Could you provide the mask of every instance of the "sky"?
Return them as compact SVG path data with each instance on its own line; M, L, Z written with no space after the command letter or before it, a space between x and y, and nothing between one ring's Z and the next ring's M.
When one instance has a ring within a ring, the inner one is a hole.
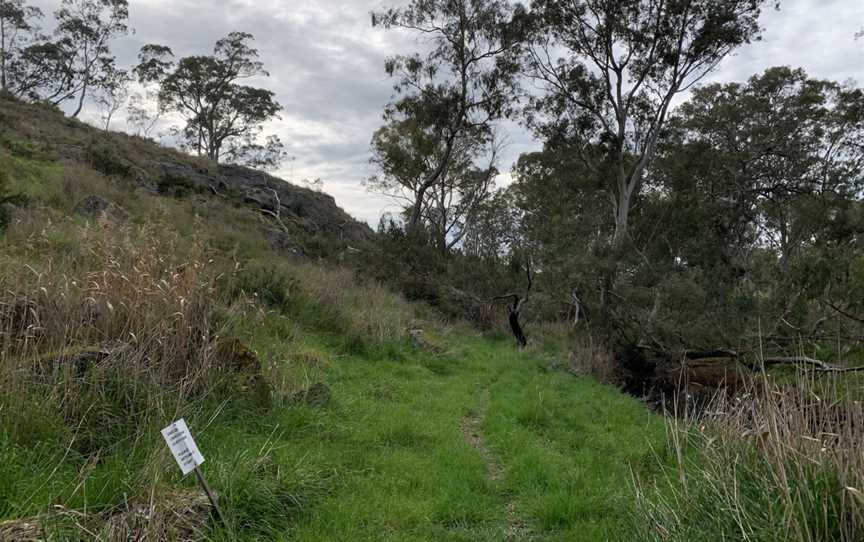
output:
M383 107L392 97L392 82L383 70L386 57L418 49L413 37L403 33L372 28L370 12L386 5L380 0L129 0L131 35L117 40L112 46L121 67L134 66L138 49L147 42L169 45L177 56L211 53L214 42L234 30L252 33L268 76L250 82L274 91L283 108L279 119L265 125L266 132L278 135L287 147L290 158L276 174L292 183L321 177L324 191L334 196L338 204L355 217L376 226L381 213L397 211L397 205L386 197L367 192L360 182L374 173L369 163L371 134L381 125ZM855 34L864 28L864 0L783 0L779 11L766 6L760 22L764 28L763 40L736 50L704 82L742 81L772 66L785 65L804 68L810 76L864 85L864 38L856 40ZM502 157L502 170L508 171L520 154L540 147L518 123L508 122L502 128L509 143ZM57 8L59 0L30 0L48 13ZM121 114L112 129L123 129L125 120ZM99 118L92 109L85 112L84 120ZM404 4L408 0L390 0L386 6ZM498 183L507 184L506 172Z

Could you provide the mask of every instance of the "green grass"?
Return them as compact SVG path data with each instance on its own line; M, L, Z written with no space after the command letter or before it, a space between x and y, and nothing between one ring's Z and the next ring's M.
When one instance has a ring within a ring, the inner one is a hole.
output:
M629 483L630 469L647 463L653 447L662 442L662 423L637 402L592 381L545 370L539 359L514 351L509 345L461 335L454 350L440 357L402 347L396 357L342 355L310 377L328 381L334 398L326 409L298 406L280 409L251 423L244 417L225 421L202 437L216 488L225 488L234 532L223 539L243 533L253 539L256 531L261 540L505 540L517 523L541 540L628 540L628 526L622 523L635 505ZM492 458L486 457L463 436L464 417L482 413L481 432ZM231 465L254 463L257 451L271 470L284 478L260 478L252 471L239 474ZM497 463L501 473L498 479L489 476L489 460Z
M280 367L296 388L323 380L332 388L332 401L321 408L285 401L264 413L240 396L227 404L206 400L185 413L207 459L204 469L222 499L230 528L213 532L215 540L372 540L506 540L516 524L539 540L627 540L628 526L622 523L634 506L629 469L642 465L662 440L662 423L637 402L593 381L545 370L542 359L515 351L509 344L461 334L448 337L452 350L436 356L401 343L351 354L331 338L274 313L250 328L249 341L267 365ZM193 477L182 478L163 448L155 426L145 440L108 449L97 463L64 451L62 445L32 444L26 448L0 439L0 519L34 514L56 503L78 510L99 510L122 504L124 496L136 494L140 480L155 470L164 484L195 486ZM477 416L487 457L463 437L465 416ZM313 365L290 360L304 357L299 352L322 361ZM490 461L496 463L501 474L490 477Z
M652 451L663 443L663 423L638 402L594 381L548 369L556 344L546 344L541 353L517 352L507 335L485 339L467 330L437 326L431 309L409 305L379 285L359 280L348 271L277 259L263 234L260 216L227 200L200 202L159 197L136 190L129 180L96 172L93 164L59 162L50 149L59 142L82 145L91 139L103 141L77 123L36 108L5 113L17 123L0 142L0 166L9 176L10 188L30 196L31 206L17 213L18 222L0 234L0 270L11 277L25 269L47 269L61 283L84 267L80 232L97 230L83 218L68 216L80 198L95 193L127 209L132 225L147 224L183 238L200 237L225 267L223 293L258 295L237 323L226 306L227 334L238 337L261 359L263 376L273 385L273 405L266 409L254 392L215 388L184 403L167 390L157 413L125 404L122 381L93 388L104 396L85 398L76 412L62 411L58 387L14 389L0 399L0 520L32 517L62 508L76 512L58 519L67 529L78 520L98 532L100 515L125 509L128 502L147 502L173 488L196 486L194 476L182 477L164 445L158 430L180 416L188 421L207 459L203 469L220 497L228 525L209 530L211 540L390 541L629 540L633 531L628 521L636 504L630 469L646 470ZM415 349L403 335L418 322L428 329L431 342L445 349L441 355ZM121 157L166 153L134 138L112 138ZM333 391L330 403L314 407L297 400L298 393L321 381ZM117 243L137 246L142 231L132 228ZM465 438L468 422L478 433L479 443ZM58 540L93 539L63 535Z

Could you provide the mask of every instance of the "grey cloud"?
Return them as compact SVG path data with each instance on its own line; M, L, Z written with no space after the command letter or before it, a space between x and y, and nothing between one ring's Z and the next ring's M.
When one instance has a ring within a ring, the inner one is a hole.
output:
M392 85L383 72L383 62L388 55L412 50L417 46L411 36L396 32L386 32L370 27L369 11L380 8L384 0L130 0L131 24L137 32L113 45L121 65L133 65L139 47L147 42L170 45L178 55L209 53L215 41L234 29L254 33L262 59L271 76L253 82L275 91L284 108L283 118L267 126L281 137L296 160L282 169L282 175L289 180L322 177L325 187L348 212L375 225L381 212L396 211L389 199L365 191L360 182L372 172L368 163L370 134L381 124L381 110L392 94ZM852 78L864 84L864 39L855 41L854 34L864 26L864 3L860 0L784 0L780 12L767 7L761 21L766 29L763 41L745 47L726 60L707 81L716 82L743 80L773 65L803 66L812 76L843 81ZM521 154L539 146L518 123L508 122L502 126L509 142L500 164L507 170ZM59 0L40 0L32 2L49 12L57 7ZM408 0L393 0L397 5Z

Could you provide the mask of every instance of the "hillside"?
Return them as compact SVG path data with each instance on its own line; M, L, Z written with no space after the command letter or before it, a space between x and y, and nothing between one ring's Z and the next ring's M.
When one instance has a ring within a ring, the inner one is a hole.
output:
M0 95L0 166L10 175L11 187L50 204L76 205L87 196L95 195L110 200L110 196L127 197L167 196L185 201L190 211L202 215L227 206L249 210L248 216L259 215L262 231L277 251L304 253L314 256L331 255L352 245L362 246L372 238L372 232L368 226L355 220L339 207L330 195L293 185L265 173L238 166L217 164L162 147L147 139L116 133L107 133L65 116L60 111L44 106L28 104ZM64 183L51 183L69 171L74 171L78 179L64 179ZM101 180L111 178L113 184L103 187ZM122 188L131 195L116 194L117 189ZM49 192L63 187L63 194ZM131 214L137 215L136 209L130 209ZM109 191L100 195L100 188Z
M0 538L4 540L125 540L146 535L148 540L514 540L624 539L631 528L618 518L634 506L629 468L648 469L662 433L660 421L638 402L600 384L568 374L543 347L521 354L502 338L484 338L462 324L444 325L431 308L407 303L376 283L360 281L345 269L299 257L303 254L341 260L372 245L372 232L351 219L325 195L296 187L255 171L206 163L135 137L99 131L47 109L6 100L0 101L0 166L7 193L26 195L3 207L10 218L0 241L0 366ZM224 522L208 516L209 506L191 476L181 477L158 431L181 416L189 423L207 460L202 468L220 499ZM272 205L271 188L278 193L279 213Z

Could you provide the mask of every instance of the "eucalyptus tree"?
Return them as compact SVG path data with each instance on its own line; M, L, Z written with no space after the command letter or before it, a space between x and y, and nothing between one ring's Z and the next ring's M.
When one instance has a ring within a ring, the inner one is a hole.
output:
M670 123L671 133L662 150L651 179L666 196L668 209L663 244L654 254L678 261L679 266L701 270L716 284L740 290L740 280L760 280L761 298L766 305L764 328L768 334L777 326L807 318L806 305L816 299L829 299L834 306L859 312L864 306L843 287L861 259L860 243L863 233L860 197L864 188L864 93L861 89L808 77L803 70L777 66L753 77L745 83L715 84L698 89Z
M41 32L40 23L44 16L43 12L37 7L29 6L22 0L0 0L0 88L20 99L42 99L55 104L65 99L72 85L73 76L68 69L71 45L67 40L53 41Z
M446 254L462 243L468 231L469 225L486 200L491 197L495 178L498 173L497 163L500 150L497 142L493 139L484 158L485 163L477 163L472 155L461 157L456 163L457 167L451 168L440 182L431 187L428 200L424 213L431 233L437 247L441 253Z
M81 112L88 96L92 91L107 90L113 85L117 72L115 58L110 51L110 44L113 39L127 34L129 30L127 23L129 15L128 0L62 0L61 6L54 14L57 24L54 34L58 45L65 52L63 67L68 83L69 89L53 101L58 102L77 97L77 105L71 116L77 117Z
M101 119L104 123L104 130L108 131L115 115L126 103L129 99L129 90L132 80L132 76L125 70L112 68L103 77L101 88L95 93L94 100L100 112Z
M467 225L486 199L490 197L496 176L500 145L491 134L477 138L464 134L453 143L447 168L433 184L428 182L430 173L443 158L442 154L448 151L440 146L440 142L427 131L419 128L414 119L406 119L383 126L375 134L372 141L372 162L379 172L365 181L366 187L403 203L407 215L418 220L413 227L423 225L434 245L445 255L461 243L467 231Z
M408 215L408 229L413 232L422 221L427 193L448 178L448 172L460 158L459 151L473 145L485 146L491 141L493 124L513 108L513 89L519 66L515 54L520 45L519 19L507 2L496 0L414 0L405 8L393 8L372 14L372 26L407 31L424 40L423 52L399 55L388 59L384 66L389 76L396 78L394 98L384 111L385 126L376 135L373 148L380 159L382 146L390 145L393 140L402 139L399 145L410 150L406 153L407 165L389 161L393 156L378 161L385 184L409 186L412 198ZM398 178L404 174L411 178Z
M614 232L611 240L612 262L619 260L628 234L631 210L641 191L646 170L655 154L658 142L676 96L688 90L705 77L734 49L759 37L758 17L765 0L536 0L532 5L533 32L525 57L528 76L544 91L531 99L528 118L530 125L540 134L565 133L578 144L573 146L581 161L599 177L603 179L614 219ZM617 272L613 264L603 281L601 310L604 318Z
M11 76L10 71L24 49L38 39L38 25L43 16L42 12L39 8L26 5L23 0L0 0L0 88L10 91Z
M165 113L165 107L159 97L159 86L162 80L173 67L173 52L169 47L156 44L147 44L142 47L138 54L138 64L131 69L131 76L137 83L139 89L129 96L127 108L127 123L134 127L137 135L148 138Z
M575 147L584 163L605 177L615 220L613 245L619 248L626 238L630 212L676 96L688 90L705 77L734 49L759 37L758 19L763 0L537 0L532 5L536 25L526 57L528 75L546 91L532 100L530 122L535 128L565 130L582 143Z
M262 132L262 123L276 117L281 108L272 91L240 84L241 80L269 75L264 69L257 50L250 45L253 35L241 32L234 32L217 41L212 55L184 57L174 63L172 51L165 46L149 45L142 49L139 65L134 69L142 80L159 83L159 100L165 110L178 112L187 122L178 132L184 143L214 161L239 161ZM265 147L281 146L278 140L272 140Z

